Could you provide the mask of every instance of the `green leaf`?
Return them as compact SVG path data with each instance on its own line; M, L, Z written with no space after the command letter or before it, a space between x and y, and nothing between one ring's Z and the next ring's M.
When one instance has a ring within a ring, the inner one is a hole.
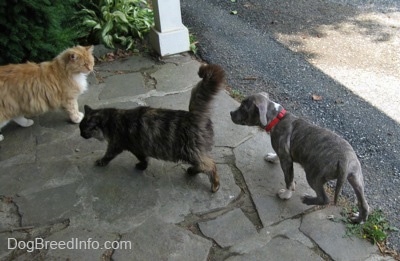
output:
M119 20L125 23L129 23L125 14L120 11L117 11L113 12L113 15L118 18L119 18Z
M82 9L81 12L84 13L85 13L93 17L96 17L96 13L92 10L86 9Z
M103 37L107 35L109 31L110 32L111 31L113 27L113 23L112 21L108 21L106 25L105 26L102 31L102 35Z
M103 43L108 47L114 48L113 39L111 35L106 35L102 37Z
M98 24L99 23L95 21L90 19L87 19L83 21L83 24L86 26L93 28L97 26L101 26Z

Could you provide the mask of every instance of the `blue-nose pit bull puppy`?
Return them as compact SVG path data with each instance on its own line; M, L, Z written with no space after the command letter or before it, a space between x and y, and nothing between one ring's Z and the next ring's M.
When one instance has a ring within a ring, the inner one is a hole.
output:
M357 223L366 221L369 213L369 207L364 195L364 182L360 163L351 145L345 140L331 131L317 126L295 116L284 109L281 105L270 100L267 93L263 92L246 97L242 102L239 108L231 112L231 119L235 124L260 127L270 133L272 147L276 153L268 153L265 159L271 162L275 161L279 159L284 175L286 185L286 189L282 189L278 192L278 196L282 199L290 199L295 188L293 166L294 161L301 164L304 169L308 183L316 193L316 197L305 195L303 198L303 203L309 205L324 205L329 203L329 199L324 190L324 184L330 180L337 179L334 201L336 205L343 183L347 179L353 188L358 200L359 215L353 218L353 222Z

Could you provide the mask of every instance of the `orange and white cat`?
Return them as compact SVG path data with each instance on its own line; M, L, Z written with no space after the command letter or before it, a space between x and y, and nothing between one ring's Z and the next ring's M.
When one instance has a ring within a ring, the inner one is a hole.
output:
M30 126L34 123L33 120L25 118L25 116L33 116L41 114L50 110L55 110L61 108L67 112L72 122L79 123L83 117L83 113L79 112L77 99L87 88L87 75L93 71L94 62L93 51L93 46L76 46L65 50L51 61L39 63L12 64L4 66L0 66L0 131L11 119L21 126L26 127ZM0 134L0 141L4 139L4 136Z

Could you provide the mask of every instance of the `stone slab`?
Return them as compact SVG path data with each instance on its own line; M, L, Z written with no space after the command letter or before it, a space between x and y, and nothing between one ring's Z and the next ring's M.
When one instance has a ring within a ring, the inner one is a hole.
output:
M231 257L225 260L230 261L264 260L270 261L281 260L300 260L317 261L321 261L325 259L323 259L311 249L307 247L296 241L292 240L282 237L275 237L264 247L258 249L247 254L240 255Z
M143 222L146 218L152 214L158 201L158 196L153 178L134 168L136 159L129 152L124 152L117 157L105 167L99 167L94 165L95 160L102 156L102 152L96 152L82 159L77 164L84 177L79 187L76 192L79 197L79 201L78 205L83 208L82 214L73 220L81 226L93 227L100 226L107 231L113 231L119 233L124 233L131 230Z
M13 204L11 200L5 197L1 196L0 197L0 231L2 231L8 229L13 229L19 227L19 223L20 217L19 217L17 208L15 204Z
M200 222L198 225L202 233L209 238L211 238L217 242L217 244L223 248L231 246L257 233L257 231L254 226L241 210L242 209L236 208L233 210L228 212L223 215L216 218L216 219L204 222Z
M224 164L217 164L217 169L220 179L220 189L214 193L211 192L211 184L207 176L201 173L195 176L190 176L186 174L186 169L189 165L185 165L155 160L151 160L148 169L144 172L157 180L156 184L159 197L158 205L154 211L163 221L173 223L178 223L183 221L186 215L193 213L202 214L223 208L236 199L240 194L241 190L235 183L232 171L228 165Z
M266 246L273 238L280 237L296 241L301 244L311 249L314 245L311 240L302 233L299 229L302 220L298 219L291 219L285 220L275 225L263 228L258 233L239 242L230 248L230 252L240 254L244 254L253 252L257 250Z
M125 97L131 97L149 92L151 90L145 86L144 79L141 73L129 73L125 74L111 76L105 79L106 88L103 89L99 95L99 99L102 100Z
M230 111L235 110L239 105L239 103L230 97L228 93L223 91L218 94L213 102L212 106L213 110L212 121L214 122L215 142L215 146L220 146L235 147L237 146L254 135L254 133L258 132L258 129L253 127L241 126L234 124L231 120Z
M193 260L206 261L212 244L211 242L188 231L169 223L165 223L156 218L153 217L148 219L140 226L133 231L133 232L122 235L121 240L132 242L132 248L124 250L115 250L115 251L112 257L114 261L135 260L169 260L180 261Z
M82 210L81 206L78 204L79 198L76 192L78 186L77 182L65 185L51 188L34 193L14 198L14 201L17 203L19 211L22 217L21 226L39 225L41 225L53 222L79 214Z
M365 240L353 237L345 237L345 228L344 223L334 222L327 219L328 216L333 215L336 217L340 217L340 208L331 206L324 209L310 213L304 216L300 229L304 234L310 238L326 253L334 260L340 261L365 260L372 254L376 254L378 250L377 247Z
M82 227L69 227L61 231L55 233L48 237L43 239L46 242L66 243L65 245L60 247L49 248L44 257L45 260L102 260L103 255L115 240L118 242L118 235L106 233L99 229L93 230Z
M17 198L21 196L26 196L45 190L50 189L80 181L83 178L80 172L76 166L72 165L70 161L64 161L41 163L37 163L21 164L1 169L5 171L0 174L0 190L2 194Z
M171 94L167 94L160 96L152 96L146 99L145 100L146 104L151 107L168 109L181 110L188 111L189 102L190 100L191 90L189 90L184 92Z
M144 69L152 68L155 64L155 62L147 56L145 54L144 56L140 55L134 55L136 56L128 57L109 62L105 62L97 64L96 66L96 70L103 71L114 71L112 72L121 71L138 71Z
M83 108L85 104L91 106L94 104L99 102L99 96L100 94L106 86L104 82L104 80L102 83L94 84L90 84L88 91L87 91L79 96L78 101L80 111L84 112L83 111Z
M199 62L195 61L191 61L183 64L176 64L168 63L163 66L163 70L158 70L150 75L157 81L156 87L157 91L166 93L171 92L181 91L185 90L190 89L198 83L201 79L197 75L200 66ZM171 77L172 74L175 77Z
M12 164L19 159L30 158L35 151L36 140L35 139L35 134L40 127L37 122L36 118L33 118L35 122L34 125L26 128L21 127L15 123L11 122L2 129L1 131L4 136L4 140L0 144L0 160L2 163L0 167L3 165L3 161L10 160L12 161L7 164ZM24 158L20 158L23 154ZM19 144L16 146L13 144ZM15 159L11 158L18 157Z
M236 165L242 172L255 204L261 220L264 226L273 224L283 219L290 218L302 213L311 207L301 203L301 198L304 194L315 195L314 191L308 186L303 169L297 165L294 166L294 170L296 186L296 190L291 199L287 200L281 200L276 195L279 189L285 188L284 177L281 169L279 163L268 163L263 158L269 152L273 152L270 142L270 139L265 132L260 132L252 138L235 148L234 152L236 160Z
M78 124L72 123L69 118L68 113L62 110L57 110L55 111L51 111L41 115L38 118L38 124L41 128L50 128L59 132L65 133L68 134L72 132L78 128ZM82 107L81 112L84 111Z
M181 53L167 56L163 57L161 57L162 61L166 63L173 63L177 64L178 63L182 64L183 63L187 63L192 61L195 60L190 54L191 53L186 52L185 53Z
M364 261L394 261L396 260L392 257L388 256L383 256L379 254L374 254L370 256Z

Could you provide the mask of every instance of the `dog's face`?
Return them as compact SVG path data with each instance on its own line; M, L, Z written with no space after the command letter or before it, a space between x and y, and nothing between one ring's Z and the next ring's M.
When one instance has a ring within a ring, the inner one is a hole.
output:
M101 115L97 115L97 111L90 108L89 106L85 105L84 108L84 117L80 123L79 125L81 136L86 139L92 138L92 137L97 139L101 141L104 140L103 132L102 132L100 127L101 119Z
M243 125L264 127L268 124L268 120L272 120L278 110L279 105L269 100L268 93L262 92L257 94L251 95L245 98L241 103L240 107L234 111L230 111L232 121L236 124Z

